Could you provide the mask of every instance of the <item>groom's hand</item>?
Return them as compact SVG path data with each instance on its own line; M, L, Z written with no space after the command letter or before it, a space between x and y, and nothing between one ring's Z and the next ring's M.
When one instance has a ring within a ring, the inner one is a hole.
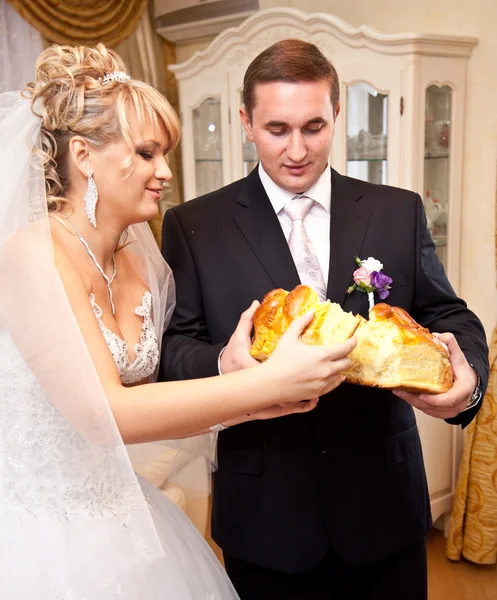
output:
M255 300L250 307L241 316L236 329L222 353L220 359L220 369L222 374L256 366L259 364L255 359L251 357L249 352L251 347L251 334L253 323L253 316L260 303Z
M449 333L435 334L447 345L449 352L449 357L454 377L454 382L452 387L448 392L434 395L426 394L416 394L400 391L394 391L395 394L416 408L433 417L445 419L453 418L467 407L473 392L477 384L477 376L473 368L469 365L453 334Z

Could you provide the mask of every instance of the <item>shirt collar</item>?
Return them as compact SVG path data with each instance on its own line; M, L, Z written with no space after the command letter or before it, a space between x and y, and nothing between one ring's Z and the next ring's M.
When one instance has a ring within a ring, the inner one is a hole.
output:
M265 171L261 162L259 162L258 173L262 184L266 192L276 214L280 212L290 200L294 198L296 194L287 191L278 186ZM331 176L330 167L327 166L320 177L313 186L307 190L304 194L321 205L330 214L331 198Z

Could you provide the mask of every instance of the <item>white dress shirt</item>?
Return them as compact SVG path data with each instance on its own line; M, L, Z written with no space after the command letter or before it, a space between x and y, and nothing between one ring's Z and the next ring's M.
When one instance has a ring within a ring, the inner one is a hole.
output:
M328 278L330 254L330 216L331 194L331 171L328 165L323 173L315 184L302 194L315 201L304 221L304 226L311 241L320 266L325 284L328 285ZM274 182L264 170L261 163L259 163L258 172L263 186L277 216L288 243L292 225L291 219L283 210L287 202L291 201L296 195L281 188Z

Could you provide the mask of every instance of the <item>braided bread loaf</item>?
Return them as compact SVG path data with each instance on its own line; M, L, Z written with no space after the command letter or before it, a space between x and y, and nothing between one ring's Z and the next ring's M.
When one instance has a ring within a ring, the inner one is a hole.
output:
M413 320L405 310L382 303L375 305L369 315L369 320L343 311L339 305L330 301L320 302L316 292L307 286L300 285L290 292L280 289L269 292L254 315L254 326L255 334L250 354L259 361L267 359L274 350L279 340L294 318L313 310L315 317L302 336L302 341L312 345L328 345L344 341L355 334L358 344L349 356L353 365L345 372L346 382L367 386L435 394L447 391L452 387L453 378L447 347L439 339Z

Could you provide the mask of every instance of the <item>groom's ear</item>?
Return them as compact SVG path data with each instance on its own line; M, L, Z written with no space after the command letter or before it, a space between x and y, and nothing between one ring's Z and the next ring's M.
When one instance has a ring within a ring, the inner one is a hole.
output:
M82 174L86 180L88 172L92 170L90 162L90 147L88 141L82 136L75 135L69 140L68 149L68 159L71 163L71 166Z

